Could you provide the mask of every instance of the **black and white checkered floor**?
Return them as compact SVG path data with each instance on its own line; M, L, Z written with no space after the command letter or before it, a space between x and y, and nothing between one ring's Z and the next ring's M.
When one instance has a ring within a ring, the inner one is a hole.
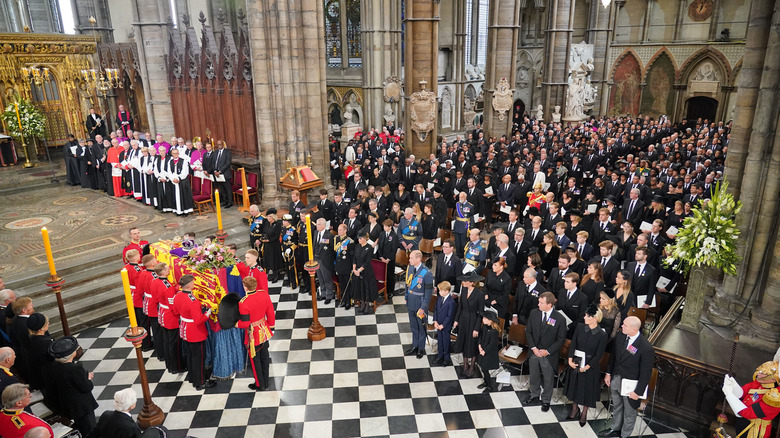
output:
M306 338L312 315L310 295L284 288L277 282L270 292L277 316L276 331L270 345L272 364L270 370L273 380L268 392L254 392L248 389L252 371L199 392L183 381L186 375L172 375L164 371L164 364L144 353L153 400L167 414L164 424L175 437L365 437L369 436L482 437L592 437L608 425L606 409L602 409L598 419L595 410L591 410L591 419L585 427L565 418L571 406L557 401L561 389L556 389L553 406L549 412L543 413L540 406L523 407L521 401L527 397L527 376L513 375L511 385L498 392L483 394L477 387L482 379L458 379L459 367L431 366L434 354L422 359L403 356L403 349L412 341L403 297L393 297L393 304L380 306L376 315L361 315L319 302L319 318L327 333L327 338L313 344ZM121 336L128 324L127 319L81 332L77 338L86 351L81 361L87 370L94 371L94 394L100 405L96 415L113 408L113 393L132 384L140 397L141 391L135 351ZM665 438L681 438L687 435L654 422L648 427L638 418L635 435ZM140 399L134 414L142 407Z

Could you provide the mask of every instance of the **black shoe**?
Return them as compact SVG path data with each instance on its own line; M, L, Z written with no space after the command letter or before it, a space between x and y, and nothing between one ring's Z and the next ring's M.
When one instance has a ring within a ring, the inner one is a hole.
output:
M577 411L575 413L568 416L567 417L568 419L573 420L579 418L581 414L581 410L579 409L577 409Z
M352 305L348 302L344 307L344 309L348 311L349 309L350 311L351 306Z
M580 419L579 421L579 425L582 427L583 427L587 424L587 420Z
M622 436L620 431L609 428L609 429L602 430L602 431L598 433L598 436L603 437L618 437Z
M550 404L548 403L543 403L542 406L541 411L544 412L548 412L550 408Z
M419 359L423 358L425 355L424 349L423 351L418 351L416 357Z
M324 303L325 305L329 305L330 304L332 300L331 298L327 298Z
M482 392L483 394L487 394L493 391L494 390L489 387L485 387L483 391Z
M437 357L433 360L432 364L435 365L440 365L442 363L442 359L438 357Z
M257 386L256 384L252 383L248 385L248 388L255 391L261 391L264 389L262 388Z
M526 399L522 402L523 406L531 406L536 405L541 403L540 398L529 395Z
M217 384L216 380L207 380L204 385L204 386L208 388L213 387Z
M415 347L409 347L404 353L404 355L408 356L415 355L417 352L417 348Z
M451 360L447 359L449 360L441 361L440 366L444 367L448 366L452 366L452 364Z
M486 388L486 384L484 382L482 383L476 387L478 388L476 389L482 389Z

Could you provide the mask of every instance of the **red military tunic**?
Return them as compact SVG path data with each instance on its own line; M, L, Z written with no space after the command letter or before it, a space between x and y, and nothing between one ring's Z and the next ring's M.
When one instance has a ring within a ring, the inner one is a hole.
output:
M247 294L239 303L239 321L237 324L238 328L248 329L253 323L262 322L270 331L275 325L275 313L273 304L267 292L263 291L258 291ZM266 334L261 333L262 327L256 323L251 330L254 340L254 345L257 346L266 341ZM246 330L245 343L249 345L249 336L250 330Z
M771 438L771 422L780 412L780 393L776 387L770 389L764 388L760 382L755 380L742 386L743 394L741 400L746 406L746 408L737 413L744 418L750 420L750 424L740 438L756 437L765 438Z
M158 278L156 272L145 270L139 273L138 288L143 294L143 300L142 305L144 314L150 317L158 317L158 298L152 291L152 282Z
M128 277L133 301L133 306L137 308L143 308L143 290L138 288L140 277L141 272L145 271L145 268L137 264L128 263L124 266L128 273Z
M4 438L23 438L27 431L37 427L46 427L53 438L54 434L50 425L43 420L32 414L24 411L23 409L17 410L3 409L0 412L0 432Z
M149 244L149 241L142 240L137 243L132 242L126 246L123 250L122 257L123 262L127 263L126 253L130 250L135 249L139 251L139 255L143 256L143 247Z
M173 285L165 278L155 278L151 283L151 292L156 298L158 305L158 322L160 326L166 329L175 329L179 328L179 315L174 312L174 299L178 289L177 286Z
M256 265L251 268L247 267L243 262L239 262L237 266L242 279L249 276L254 277L257 281L257 290L269 292L268 285L268 278L266 273L260 265Z
M198 342L205 341L208 335L207 328L205 324L208 318L203 312L199 301L189 291L180 291L174 298L174 310L179 316L179 334L180 338L187 342Z

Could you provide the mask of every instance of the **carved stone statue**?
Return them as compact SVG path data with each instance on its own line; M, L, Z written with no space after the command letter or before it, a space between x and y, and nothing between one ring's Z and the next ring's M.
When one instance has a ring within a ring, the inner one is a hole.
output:
M497 85L493 95L492 104L494 110L498 112L499 120L503 121L506 117L506 113L511 109L513 101L513 91L509 89L509 84L506 78L503 76Z
M476 117L476 112L474 111L475 103L470 97L466 96L464 99L464 110L463 115L464 125L464 129L468 130L474 128L474 121Z
M395 122L396 118L395 114L394 114L390 103L386 101L385 105L383 118L386 124L388 124L391 122Z
M357 124L353 120L354 112L356 112L361 108L357 102L355 94L351 94L349 102L346 106L344 112L344 125L350 126Z
M536 120L543 120L544 118L543 105L539 104L536 110L536 112L535 116Z
M553 123L559 123L561 120L561 115L560 111L561 107L560 105L556 105L555 107L554 105L554 111L552 114L552 119Z

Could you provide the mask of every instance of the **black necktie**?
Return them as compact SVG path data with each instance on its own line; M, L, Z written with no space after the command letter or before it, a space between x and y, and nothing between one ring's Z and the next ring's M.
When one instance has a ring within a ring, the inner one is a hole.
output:
M543 312L542 324L543 324L547 323L548 319L547 312Z
M604 257L602 257L602 263L601 261L602 266L605 266L607 261L608 260Z
M516 242L516 252L519 253L520 247L521 246L520 242Z
M581 256L583 252L583 245L579 245L579 249L578 250L580 254Z
M641 265L637 265L636 271L635 274L637 276L639 276L641 271Z

